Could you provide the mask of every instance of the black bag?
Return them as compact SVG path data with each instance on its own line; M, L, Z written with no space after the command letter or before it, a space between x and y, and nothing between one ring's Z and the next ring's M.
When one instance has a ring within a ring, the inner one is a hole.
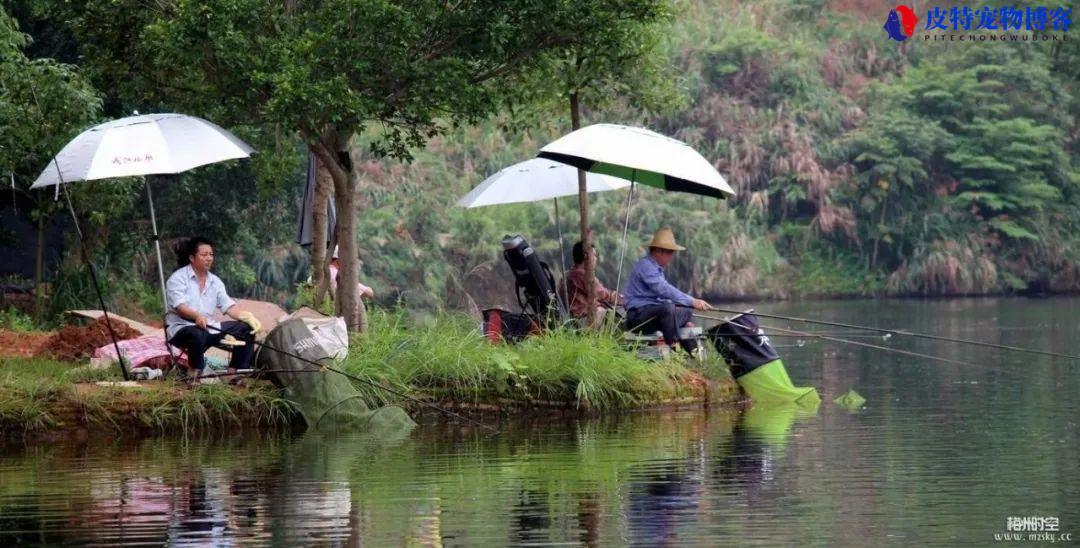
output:
M551 322L560 323L566 319L567 313L556 293L554 279L546 263L540 261L535 251L521 235L508 236L502 240L503 254L513 273L519 301L524 311Z
M749 313L744 313L709 329L707 335L729 366L734 377L738 378L769 362L779 359L778 354L759 325L757 317Z

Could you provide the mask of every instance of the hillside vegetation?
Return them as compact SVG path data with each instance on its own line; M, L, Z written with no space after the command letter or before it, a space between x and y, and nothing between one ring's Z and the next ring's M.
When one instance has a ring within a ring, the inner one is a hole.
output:
M668 224L688 250L675 261L669 276L692 291L716 298L888 295L939 296L1080 290L1080 168L1077 157L1080 49L1076 42L892 42L881 27L888 11L856 2L681 0L662 49L683 96L663 112L646 110L628 100L586 107L585 123L609 122L643 125L691 143L723 173L738 194L728 201L636 188L629 218L627 264L637 258L654 229ZM466 210L454 207L455 201L487 176L508 165L534 156L541 146L569 130L568 113L552 112L526 118L511 114L436 136L407 163L371 157L363 166L358 233L364 278L385 305L402 300L418 308L436 309L451 301L467 272L480 262L499 259L501 236L521 232L554 264L558 261L556 220L551 202ZM220 271L234 291L285 301L294 297L296 284L308 276L304 252L292 243L305 159L284 140L274 154L288 175L268 185L258 168L221 166L178 177L175 184L160 187L160 222L167 237L202 232L218 239ZM116 296L154 303L153 289L130 289L155 278L138 231L145 229L145 204L135 199L92 234L108 262ZM599 275L609 285L615 285L627 192L591 195L593 224L602 258ZM56 291L74 301L91 294L73 262L58 277ZM572 197L558 203L568 247L577 239L577 203ZM212 190L218 195L199 216L185 213L184 205Z

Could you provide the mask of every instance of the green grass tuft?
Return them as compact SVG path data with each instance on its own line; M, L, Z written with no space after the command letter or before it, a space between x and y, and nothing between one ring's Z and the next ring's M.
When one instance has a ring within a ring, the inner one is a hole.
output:
M366 334L354 336L352 353L341 366L350 373L372 382L405 391L417 391L442 399L478 403L495 401L504 398L525 402L534 401L570 402L598 410L620 409L684 396L684 389L677 380L688 371L681 361L652 362L640 360L613 335L556 330L532 337L517 345L491 345L483 336L475 322L463 315L441 315L415 330L402 312L373 311L370 316L371 328ZM386 403L387 394L383 391L360 385L372 404Z

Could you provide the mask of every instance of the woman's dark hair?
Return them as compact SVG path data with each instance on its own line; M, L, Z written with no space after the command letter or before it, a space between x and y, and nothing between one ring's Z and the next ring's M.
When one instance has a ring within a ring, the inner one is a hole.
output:
M583 244L580 240L573 245L572 251L572 257L575 264L580 264L584 262L585 258Z
M173 248L177 256L178 269L190 265L190 256L197 254L199 246L206 245L213 247L214 244L207 238L201 236L197 236L188 239L179 241Z

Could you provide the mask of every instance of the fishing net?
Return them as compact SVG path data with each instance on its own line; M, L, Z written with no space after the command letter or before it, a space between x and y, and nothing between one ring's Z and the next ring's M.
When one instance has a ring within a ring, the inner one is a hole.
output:
M816 407L821 401L815 387L798 387L794 386L787 373L782 360L777 359L762 365L740 377L736 377L736 380L753 401L761 403L772 402L791 402L810 407Z
M865 398L859 394L853 389L849 389L846 393L834 399L834 403L850 410L856 410L862 407L866 402Z
M348 349L348 337L343 319L324 316L308 309L303 309L277 325L268 335L256 358L257 368L270 372L272 380L281 387L286 398L295 403L310 429L342 429L365 430L387 435L396 435L410 430L417 425L402 408L395 406L372 407L367 404L363 395L345 375L314 365L308 361L330 366L346 357Z
M821 402L815 387L794 387L780 357L759 325L756 316L747 313L739 315L715 326L708 331L708 335L731 369L732 375L754 402L790 402L809 407L815 407Z

